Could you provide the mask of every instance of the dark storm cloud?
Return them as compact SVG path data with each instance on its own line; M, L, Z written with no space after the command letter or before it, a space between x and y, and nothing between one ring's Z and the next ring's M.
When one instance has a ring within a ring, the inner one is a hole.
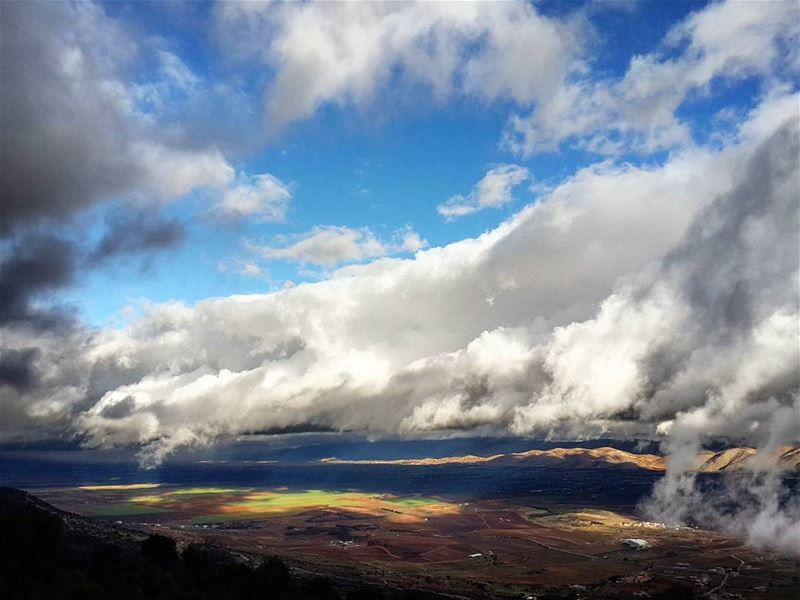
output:
M11 235L19 226L43 222L57 226L83 208L111 199L170 200L201 186L224 186L233 176L233 169L209 139L192 141L182 115L195 98L205 96L194 73L175 55L160 48L157 39L139 36L93 3L7 2L0 4L0 55L2 74L0 125L0 211L0 235Z
M89 265L97 265L119 255L136 255L170 248L179 244L185 237L185 229L182 223L174 219L166 219L151 211L129 211L119 210L106 220L107 229L101 240L88 256Z
M29 388L36 383L36 376L34 363L39 353L36 348L27 348L19 350L11 349L3 352L0 356L0 386L6 385L18 389L25 389Z
M96 10L91 5L76 10L66 4L19 2L4 2L0 8L2 23L0 50L3 84L0 89L2 150L0 157L0 204L3 216L0 227L5 234L18 223L66 216L98 199L101 195L120 192L138 176L125 159L126 125L117 103L124 99L98 89L98 84L114 75L112 65L130 57L129 38L120 32L97 30L89 19ZM87 44L97 44L94 53L108 52L106 60L102 62L85 50Z
M38 303L47 295L71 285L79 272L96 267L118 255L143 256L175 246L183 240L185 233L183 225L177 221L163 218L155 213L118 211L107 223L107 229L97 246L87 253L74 242L54 233L25 231L14 240L7 240L0 263L0 325L31 326L37 329L77 325L72 311L64 306Z
M73 243L51 234L34 234L23 238L8 246L0 263L0 325L13 324L28 324L38 328L62 326L70 321L72 316L60 309L51 307L36 308L34 304L41 294L55 290L72 282L79 262L77 249Z
M127 417L132 413L135 408L135 401L133 397L128 396L116 404L108 407L104 409L102 414L104 418L113 419L119 419Z
M143 36L105 13L102 7L89 2L7 2L0 4L0 106L0 236L3 250L0 262L0 325L32 326L37 330L80 325L69 311L52 303L53 294L75 282L78 272L98 268L114 256L144 254L173 246L185 237L181 223L161 217L154 203L179 197L200 186L222 186L234 173L218 149L187 140L179 114L194 95L195 76L177 56L161 49L159 39ZM73 218L90 207L113 199L120 206L106 224L107 231L94 249L87 248Z

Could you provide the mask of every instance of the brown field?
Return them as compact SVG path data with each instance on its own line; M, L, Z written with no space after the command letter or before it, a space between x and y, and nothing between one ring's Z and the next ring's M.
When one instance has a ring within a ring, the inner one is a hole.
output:
M669 528L608 511L531 503L530 498L456 503L442 498L397 496L346 491L226 488L104 487L52 490L39 496L61 508L171 535L183 543L202 542L218 544L242 552L244 556L274 554L285 557L297 568L343 580L365 578L381 584L425 589L465 596L526 596L548 589L576 586L575 591L627 596L683 584L700 593L715 593L721 598L797 598L800 561L744 545L741 541L717 533L687 528ZM621 540L638 537L648 542L648 548L639 551L626 547Z

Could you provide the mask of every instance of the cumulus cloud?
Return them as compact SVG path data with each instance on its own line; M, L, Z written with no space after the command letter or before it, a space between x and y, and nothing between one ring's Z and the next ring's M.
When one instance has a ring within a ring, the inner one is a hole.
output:
M694 12L673 27L655 51L633 57L622 77L599 76L591 67L594 33L589 9L556 17L544 16L528 2L435 4L403 3L225 3L216 10L216 27L224 47L238 56L261 60L271 75L266 101L266 120L271 131L280 130L288 124L311 117L323 106L354 107L366 113L374 106L413 101L421 92L441 103L458 99L488 103L508 101L518 109L509 119L501 144L519 156L557 150L564 141L594 153L611 156L630 151L648 153L689 144L692 138L691 124L680 117L680 110L687 102L714 94L726 87L752 78L767 88L796 80L798 61L798 20L800 12L795 2L778 0L766 6L732 1L714 2Z
M509 203L512 199L513 189L529 177L529 172L526 168L511 164L507 164L490 169L467 196L459 195L452 196L444 203L437 206L437 212L449 220L476 212L488 207L498 207Z
M307 232L293 236L277 236L272 245L266 246L251 246L251 250L255 251L267 260L286 260L306 265L330 268L346 263L358 262L367 259L403 252L416 252L428 244L416 232L408 227L395 233L394 240L386 242L380 239L367 227L353 228L342 226L318 226Z
M778 1L765 5L743 2L728 1L713 3L689 16L670 30L658 51L633 57L624 76L619 79L598 79L593 73L577 74L536 106L532 113L511 115L504 139L505 146L516 154L527 156L539 152L556 150L562 141L568 140L587 150L605 155L614 155L625 151L650 152L685 144L691 140L690 126L677 115L680 107L689 99L711 94L714 88L755 77L771 87L780 81L793 81L797 74L798 54L798 22L800 10L794 1Z
M29 325L36 329L55 328L68 324L72 321L71 316L53 306L37 305L36 301L43 294L70 283L74 277L80 261L79 252L73 243L56 235L44 233L27 236L23 239L6 244L0 262L0 325Z
M399 251L414 253L428 246L428 242L417 233L409 224L406 227L396 232L394 236L396 240L395 248Z
M239 182L225 190L219 203L215 209L216 213L226 218L255 217L262 222L283 222L286 217L286 213L292 194L288 186L275 176L266 173L252 176L242 176Z
M21 368L3 392L4 436L23 438L44 422L46 431L77 434L89 445L139 444L145 464L155 464L176 447L206 444L221 437L299 427L382 432L469 430L581 436L603 435L676 436L685 423L694 423L699 440L720 434L759 445L789 442L798 432L788 429L779 434L768 424L772 414L791 406L797 392L797 242L798 236L796 95L767 98L742 127L735 142L722 149L692 148L676 154L661 166L597 165L586 168L494 230L474 239L417 252L413 259L383 258L339 269L327 279L266 294L213 299L189 306L178 303L155 305L123 329L71 333L68 341L51 334L34 340L21 329L2 339L4 351L13 351Z
M552 378L530 404L517 410L514 426L519 432L545 427L558 421L579 418L609 417L633 410L639 419L651 422L663 420L673 435L684 420L708 436L735 436L737 432L753 441L764 443L770 432L764 419L773 413L771 404L793 406L798 390L800 353L795 340L798 321L798 198L796 185L798 145L796 119L790 119L753 155L739 183L698 214L681 243L663 258L659 268L617 290L604 301L596 317L555 330L543 363ZM800 436L800 425L787 439Z
M458 93L488 101L504 98L527 105L553 92L568 73L579 50L580 20L546 18L527 2L494 4L476 3L223 3L217 9L217 29L226 48L242 56L259 58L275 73L266 101L267 123L273 130L311 116L323 105L352 105L364 110L391 89L394 98L401 88L410 93L422 87L435 99L445 100Z

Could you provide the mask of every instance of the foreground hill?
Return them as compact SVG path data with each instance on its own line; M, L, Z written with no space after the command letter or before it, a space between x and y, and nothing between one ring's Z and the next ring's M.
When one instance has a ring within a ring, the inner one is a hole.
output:
M512 465L587 469L602 468L642 469L653 471L665 471L667 467L667 457L653 454L639 454L608 447L596 448L560 448L505 454L496 454L484 457L472 455L414 459L378 460L344 460L333 457L320 460L326 464L422 466L432 466L454 464L490 464L499 466ZM714 472L733 471L745 468L762 466L776 467L791 472L800 472L800 447L784 447L767 457L758 456L755 448L733 448L717 452L704 451L697 457L696 468L697 472Z

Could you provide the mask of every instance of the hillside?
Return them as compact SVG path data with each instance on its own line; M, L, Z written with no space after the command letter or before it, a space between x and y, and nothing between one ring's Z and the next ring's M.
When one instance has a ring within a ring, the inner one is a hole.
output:
M755 448L732 448L717 452L705 452L699 458L697 470L703 472L710 472L733 471L749 467L756 467L761 460L765 466L777 465L781 469L792 472L800 472L800 447L793 447L787 446L779 449L771 455L766 457L758 457Z
M651 454L638 454L607 447L593 449L575 448L560 448L544 451L534 450L526 452L512 454L510 458L514 461L518 461L538 466L558 466L568 468L636 468L660 471L665 469L665 461L663 457Z

